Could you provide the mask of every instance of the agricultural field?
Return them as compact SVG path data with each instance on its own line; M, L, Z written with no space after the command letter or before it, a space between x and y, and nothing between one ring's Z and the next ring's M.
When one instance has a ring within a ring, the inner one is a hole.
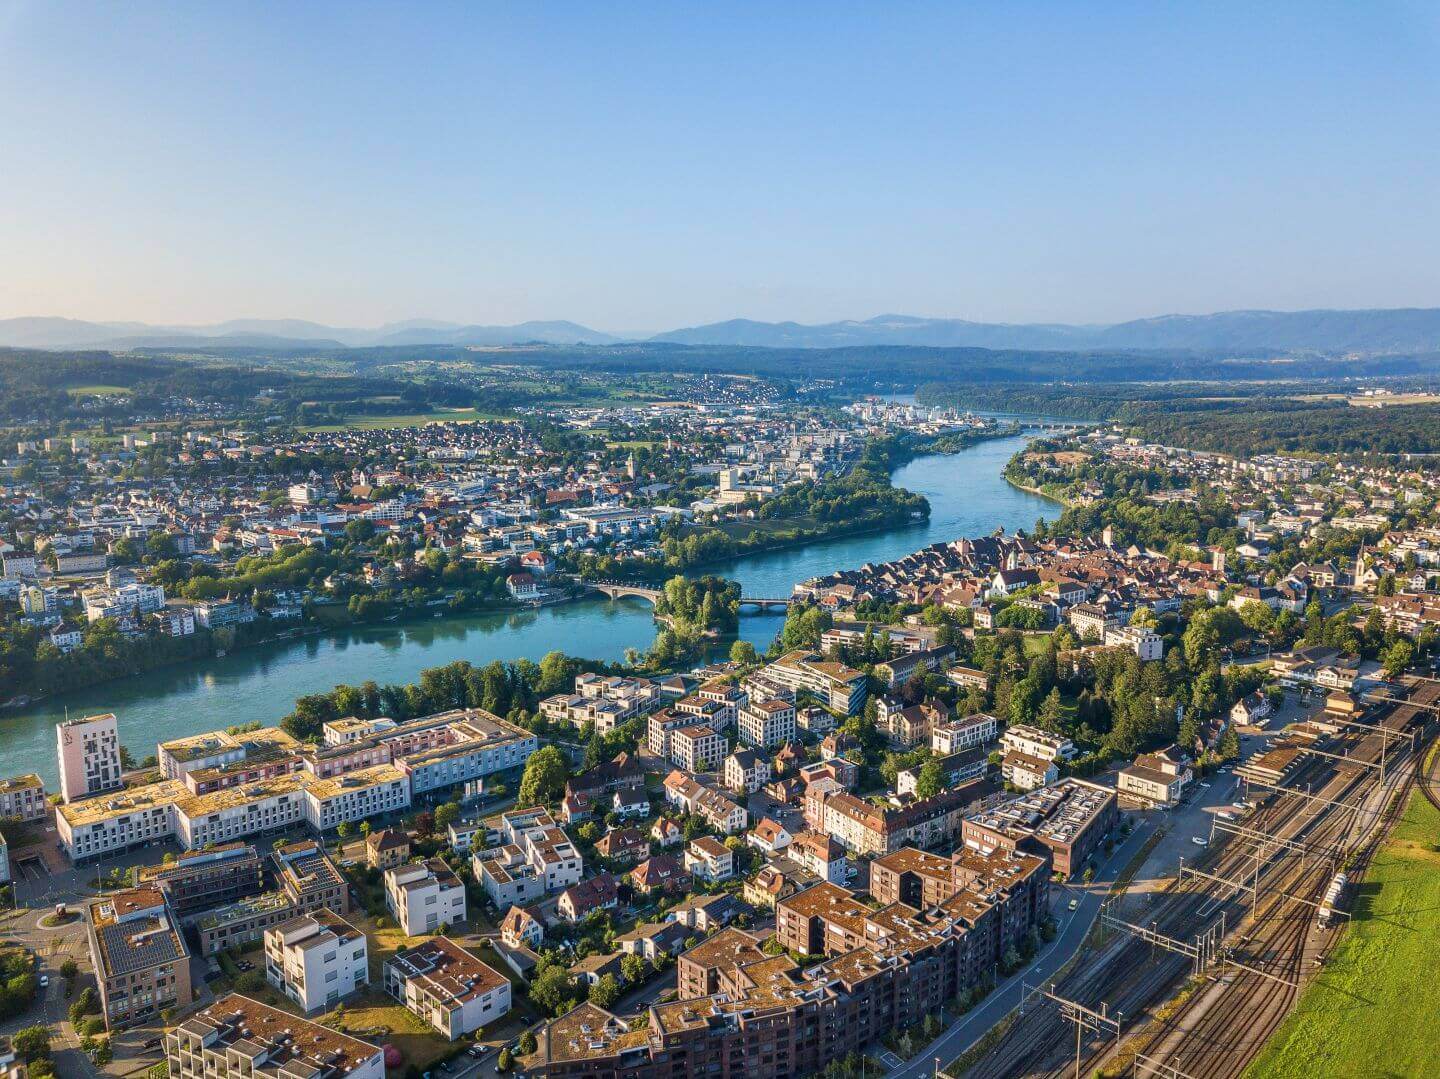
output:
M1352 904L1353 922L1335 948L1325 968L1306 989L1297 1007L1245 1075L1245 1079L1312 1079L1317 1076L1428 1075L1435 1074L1436 1032L1440 1030L1440 983L1426 972L1433 970L1434 946L1440 932L1440 813L1416 790L1391 838L1375 859Z
M91 397L124 396L133 392L129 387L115 385L95 384L72 387L67 387L65 392L74 397Z
M387 415L349 414L342 423L310 425L301 429L307 432L331 432L349 429L372 430L390 429L423 425L440 422L466 422L510 418L501 414L484 412L473 409L433 409L425 412Z

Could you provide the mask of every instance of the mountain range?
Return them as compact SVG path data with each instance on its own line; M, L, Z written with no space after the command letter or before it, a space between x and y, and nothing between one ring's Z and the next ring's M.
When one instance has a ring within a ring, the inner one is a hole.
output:
M851 346L911 346L1041 350L1158 349L1213 351L1259 350L1386 354L1440 350L1440 309L1395 309L1279 311L1245 310L1199 315L1169 315L1105 325L989 323L888 314L862 321L842 321L813 325L738 319L673 330L645 338L615 336L569 321L532 321L509 326L473 325L427 320L396 321L372 329L335 327L302 320L239 319L210 325L156 325L134 322L96 322L50 317L0 319L0 346L48 349L92 348L117 350L164 348L337 349L426 345L495 346L540 343L551 345L606 345L638 340L685 345L784 348L833 348Z

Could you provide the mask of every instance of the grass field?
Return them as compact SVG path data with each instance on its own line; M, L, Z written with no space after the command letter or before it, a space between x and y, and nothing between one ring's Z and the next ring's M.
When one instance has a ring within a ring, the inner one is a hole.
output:
M462 422L509 418L499 414L483 412L472 409L438 409L420 413L385 415L349 414L343 423L310 425L301 429L307 432L329 432L350 429L374 430L418 426L438 422Z
M98 396L114 396L130 394L132 389L123 386L97 384L66 388L66 392L75 397Z
M1419 1076L1436 1074L1440 1052L1435 1041L1440 1028L1440 981L1433 976L1435 944L1440 933L1440 815L1417 790L1385 848L1377 856L1352 905L1353 922L1336 947L1323 972L1308 986L1296 1009L1245 1074L1245 1079L1315 1079L1322 1076Z

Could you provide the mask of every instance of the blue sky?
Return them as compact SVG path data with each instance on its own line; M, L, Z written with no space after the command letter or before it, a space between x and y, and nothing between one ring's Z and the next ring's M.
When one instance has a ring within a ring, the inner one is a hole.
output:
M89 4L0 1L0 314L180 322L287 316L357 326L416 316L485 323L568 317L607 330L661 329L731 317L817 321L895 312L1001 321L1096 321L1221 309L1440 305L1440 15L1422 4L621 4Z

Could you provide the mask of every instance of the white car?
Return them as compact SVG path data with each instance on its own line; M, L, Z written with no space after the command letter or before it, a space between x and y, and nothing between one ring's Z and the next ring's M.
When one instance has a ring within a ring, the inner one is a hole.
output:
M1208 840L1202 836L1192 836L1192 843L1198 846L1204 847L1208 846Z

